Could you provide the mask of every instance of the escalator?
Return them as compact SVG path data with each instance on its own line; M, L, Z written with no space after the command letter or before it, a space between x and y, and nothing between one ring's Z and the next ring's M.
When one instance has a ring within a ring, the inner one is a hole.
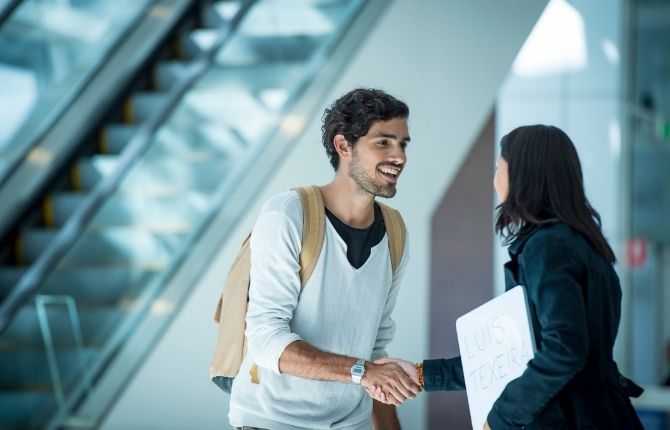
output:
M99 0L80 2L13 0L0 7L0 90L3 96L0 100L0 110L3 120L0 130L0 182L4 181L34 142L52 125L58 116L100 69L113 51L117 48L133 33L133 29L146 19L154 2L148 0L111 2ZM183 12L176 2L174 13L161 22L169 27L172 21ZM160 26L156 25L150 29L160 32Z
M361 0L167 1L128 2L123 18L98 31L103 35L118 30L105 41L104 58L94 58L70 74L53 73L53 64L37 72L46 91L33 91L32 107L17 110L17 127L5 133L4 171L0 171L0 300L0 428L95 428L176 312L195 281L259 189L321 103L320 99L385 5L385 1L365 2ZM118 9L100 0L88 3L87 11L67 14L69 26L56 19L64 5L87 3L58 1L48 14L25 13L27 3L42 9L49 1L20 2L0 25L0 64L35 71L35 66L20 55L30 46L22 37L32 35L51 44L65 33L97 31L92 17L100 14L110 21ZM62 53L55 57L71 60L76 49ZM13 110L4 97L5 108L1 112Z

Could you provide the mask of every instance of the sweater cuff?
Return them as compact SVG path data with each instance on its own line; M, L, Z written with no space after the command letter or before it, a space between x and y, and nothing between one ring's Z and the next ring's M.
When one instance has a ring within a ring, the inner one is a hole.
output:
M296 341L300 341L302 339L297 334L289 332L283 335L275 335L275 337L266 348L262 351L260 355L252 355L252 358L255 363L272 371L276 374L281 374L279 366L279 361L282 354L288 345Z
M388 358L388 354L385 349L381 348L383 349L377 349L373 350L370 360L371 361L373 361L384 358Z

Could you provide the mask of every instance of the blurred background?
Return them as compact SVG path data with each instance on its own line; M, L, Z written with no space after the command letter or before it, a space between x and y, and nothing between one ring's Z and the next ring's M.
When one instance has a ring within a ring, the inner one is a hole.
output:
M410 108L408 163L391 204L403 213L410 235L411 259L394 315L398 328L389 354L415 361L459 354L454 320L504 290L501 268L508 255L491 228L496 203L491 181L500 138L517 126L536 123L553 124L565 130L579 149L589 201L601 213L604 233L616 251L624 298L616 355L621 371L647 388L635 404L647 429L668 429L670 405L670 149L670 0L659 0L219 0L0 0L0 428L137 429L227 428L228 397L208 380L209 364L218 332L212 318L227 270L265 199L295 186L327 183L334 176L320 142L320 120L325 106L354 87L379 87L407 102ZM400 406L399 414L405 429L468 429L470 424L465 393L430 393Z

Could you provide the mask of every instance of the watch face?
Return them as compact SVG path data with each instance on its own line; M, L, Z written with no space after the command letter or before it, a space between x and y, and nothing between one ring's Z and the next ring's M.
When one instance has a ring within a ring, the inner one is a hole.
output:
M360 365L354 365L351 371L353 376L361 376L365 374L365 370L364 366Z

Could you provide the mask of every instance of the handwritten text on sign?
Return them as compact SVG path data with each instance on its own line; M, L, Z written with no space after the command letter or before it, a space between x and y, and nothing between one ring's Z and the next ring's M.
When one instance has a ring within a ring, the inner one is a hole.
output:
M517 286L459 318L456 324L470 412L473 428L481 429L493 404L502 392L507 383L520 376L527 367L527 363L534 355L534 348L523 287Z
M526 364L532 356L532 351L530 345L520 339L516 333L510 333L510 327L514 326L500 316L493 316L489 321L484 323L481 328L470 333L462 339L467 359L481 362L481 364L469 373L465 373L465 376L474 387L476 392L482 391L494 386L496 381L506 380L510 374L518 375L526 369Z

